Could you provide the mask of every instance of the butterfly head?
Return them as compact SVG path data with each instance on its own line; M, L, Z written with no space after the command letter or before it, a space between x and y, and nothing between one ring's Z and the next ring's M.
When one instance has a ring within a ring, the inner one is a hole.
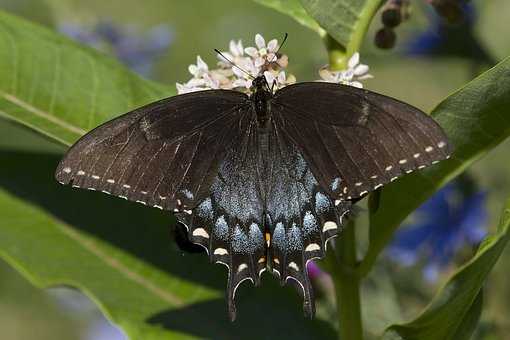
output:
M269 89L269 86L266 79L264 75L260 75L256 77L255 77L252 82L252 89L251 87L252 92L264 91Z

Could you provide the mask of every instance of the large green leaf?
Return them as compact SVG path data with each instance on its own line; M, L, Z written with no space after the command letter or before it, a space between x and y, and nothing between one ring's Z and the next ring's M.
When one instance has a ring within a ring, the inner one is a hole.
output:
M351 55L359 48L372 19L374 15L383 1L381 0L299 0L307 11L327 32L331 36L347 50L347 55Z
M117 62L89 48L85 48L62 36L55 34L49 30L0 11L0 116L19 122L66 144L70 144L87 131L114 116L125 112L137 106L174 93L174 87L166 87L142 79Z
M182 256L171 239L170 226L174 219L168 214L98 193L73 190L55 183L52 176L60 156L38 153L0 151L0 255L40 288L64 284L81 289L97 303L110 320L121 327L132 339L205 338L236 339L242 334L243 338L277 337L284 333L293 338L310 338L317 335L328 339L335 334L325 322L304 320L298 295L289 287L281 289L274 279L264 280L262 289L251 290L243 285L238 292L238 320L233 325L228 321L223 293L227 275L223 267L209 264L204 254ZM0 111L2 116L16 121L64 143L70 144L91 128L109 118L172 92L170 89L141 79L107 57L71 42L43 28L0 12ZM259 306L271 306L262 312ZM264 329L259 325L272 325Z
M510 199L504 209L497 234L489 237L483 242L473 259L472 259L455 273L441 290L437 294L429 305L419 317L412 322L400 325L393 325L386 330L383 339L388 340L398 339L415 340L466 340L470 339L480 315L482 303L482 287L488 275L510 239Z
M308 14L301 4L299 0L253 0L258 3L274 9L280 12L288 15L295 19L299 23L315 31L321 35L324 35L325 32L313 18L308 15Z
M389 185L385 186L380 195L378 207L370 210L370 245L367 253L361 265L361 271L364 275L370 270L378 255L392 238L393 234L403 220L441 186L464 170L490 150L507 138L510 134L510 58L507 58L490 70L481 75L447 98L433 110L432 115L445 130L455 150L451 159L442 162L427 171L420 171L405 177Z

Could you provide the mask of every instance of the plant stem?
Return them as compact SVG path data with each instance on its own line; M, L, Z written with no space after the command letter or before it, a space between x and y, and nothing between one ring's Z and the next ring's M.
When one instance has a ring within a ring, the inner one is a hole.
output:
M331 70L342 70L346 68L348 59L345 47L339 43L332 37L328 33L324 38L324 42L328 51L329 62L329 66Z
M339 327L339 338L343 340L363 340L363 332L361 314L360 291L360 278L357 269L358 262L356 252L356 247L355 226L353 222L349 222L336 241L335 247L336 257L336 262L332 269L334 275L333 279L335 287Z

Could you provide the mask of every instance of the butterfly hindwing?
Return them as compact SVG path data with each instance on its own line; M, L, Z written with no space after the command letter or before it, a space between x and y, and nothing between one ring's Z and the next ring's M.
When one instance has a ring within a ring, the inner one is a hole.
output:
M208 195L193 209L191 214L181 213L176 215L189 229L189 238L192 242L202 245L208 252L211 262L220 263L228 267L229 274L227 288L227 300L230 319L235 319L236 312L234 300L237 288L244 280L250 280L257 286L260 282L260 274L266 269L266 249L264 236L263 205L259 176L259 171L256 121L253 120L253 113L248 108L242 115L235 126L224 128L236 135L226 141L215 141L225 150L225 154L220 161L208 188Z
M340 206L335 206L334 201L321 187L315 177L310 167L297 148L287 136L282 126L275 124L270 140L270 159L272 166L271 174L268 178L267 210L269 227L272 232L269 253L273 272L279 276L282 284L290 280L297 284L304 299L304 311L309 317L313 316L315 308L313 293L307 270L307 264L310 260L323 258L325 254L327 241L338 234L341 228L343 215L350 210L350 202L345 202Z
M394 99L362 89L330 83L313 82L290 85L276 92L273 102L273 114L292 140L300 148L305 158L311 163L319 183L338 199L345 200L353 200L390 182L407 173L423 168L449 157L451 148L443 131L436 122L418 109Z

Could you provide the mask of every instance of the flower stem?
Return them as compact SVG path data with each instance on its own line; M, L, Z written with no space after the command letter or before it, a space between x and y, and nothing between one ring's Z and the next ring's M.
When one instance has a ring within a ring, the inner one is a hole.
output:
M358 262L356 252L356 247L355 226L353 222L349 222L336 241L335 246L336 263L332 266L336 297L339 328L339 338L345 340L363 340L363 333L361 313L360 292L360 278L357 269Z
M328 33L324 38L324 42L328 51L329 61L329 65L330 69L336 71L345 69L347 65L348 58L345 47L339 43L332 37Z

